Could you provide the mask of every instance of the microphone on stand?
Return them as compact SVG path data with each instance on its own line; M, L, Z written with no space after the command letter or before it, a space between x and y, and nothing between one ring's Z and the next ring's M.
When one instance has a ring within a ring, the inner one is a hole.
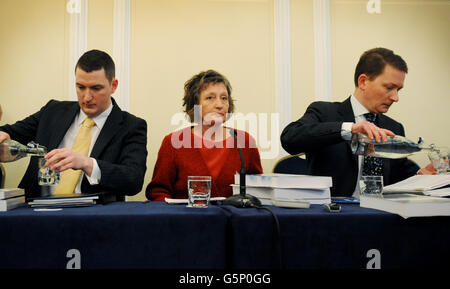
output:
M261 201L257 198L251 195L246 195L246 178L245 165L242 150L237 137L237 131L231 128L229 128L231 135L235 138L240 156L241 161L240 178L240 195L234 195L222 201L222 205L229 205L234 206L239 208L254 207L261 207Z

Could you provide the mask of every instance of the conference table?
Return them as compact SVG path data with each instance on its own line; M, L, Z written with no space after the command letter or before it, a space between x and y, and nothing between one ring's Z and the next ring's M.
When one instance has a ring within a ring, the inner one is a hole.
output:
M189 208L184 205L173 205L160 202L116 202L108 204L48 211L24 207L0 213L0 268L42 268L59 269L70 268L93 269L168 269L191 270L206 269L223 270L322 269L411 268L415 269L448 268L450 257L450 217L425 217L404 219L397 215L377 210L363 208L356 204L343 204L340 213L327 212L321 205L312 205L307 209L282 208L270 206L263 208L237 208L229 206L211 205L207 208Z
M212 206L204 210L188 208L184 206L172 206L162 203L126 202L116 202L111 204L72 208L67 208L57 211L37 211L32 208L19 208L5 212L0 212L0 268L47 268L54 269L71 267L78 260L82 269L138 269L142 268L159 269L200 269L204 268L221 269L225 267L225 229L227 222L227 217L222 209Z
M274 216L262 210L250 210L230 208L230 224L233 248L231 268L252 269L256 268L273 269L380 269L408 268L419 269L446 268L450 267L450 217L426 217L405 219L397 215L382 211L360 207L356 204L343 205L340 213L325 211L322 206L313 205L308 209L286 209L273 207L272 210L278 219L280 236L278 237Z

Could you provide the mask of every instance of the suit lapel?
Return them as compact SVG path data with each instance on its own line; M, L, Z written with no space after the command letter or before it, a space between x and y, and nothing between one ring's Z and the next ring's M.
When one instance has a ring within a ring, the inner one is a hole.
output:
M354 122L355 120L354 113L351 104L350 97L345 100L345 101L341 103L338 109L338 113L340 116L342 121L345 122Z
M392 125L389 123L388 118L384 115L379 113L375 124L379 127L391 130L392 129Z
M355 122L355 118L350 99L350 97L348 97L345 101L341 103L338 109L338 113L341 117L341 121L346 122ZM353 161L357 163L358 161L358 156L352 153L351 150L351 142L346 142L347 144L348 153L351 154Z
M106 146L117 132L119 131L123 121L122 111L113 100L113 108L104 125L95 143L90 156L94 158L97 158Z
M54 125L52 129L52 135L48 145L48 149L51 150L58 147L72 123L74 119L78 113L80 108L77 102L73 102L66 106L66 108L55 114L60 113L60 115L55 115L55 120L57 120Z

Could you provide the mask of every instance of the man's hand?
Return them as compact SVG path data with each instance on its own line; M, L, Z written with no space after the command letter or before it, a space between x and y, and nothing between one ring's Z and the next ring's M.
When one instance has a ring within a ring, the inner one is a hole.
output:
M417 174L422 175L436 175L438 174L431 162L430 164L423 168L418 171Z
M363 122L359 122L352 125L352 133L363 133L367 135L371 140L375 138L376 142L386 142L388 136L395 136L395 135L392 131L385 129L377 127L376 125L370 122L364 121Z
M66 148L60 149L55 149L46 154L44 158L47 160L45 166L49 166L53 170L57 169L60 173L68 169L73 169L75 170L80 169L84 171L88 176L91 176L93 168L93 163L92 159L86 156L81 155L70 150Z
M10 135L7 133L0 131L0 143L4 142L6 140L10 139ZM0 151L0 161L5 161L10 158L8 155L9 153L5 151L1 150L3 151Z
M0 132L0 143L1 143L6 140L9 140L10 139L10 135L8 133L1 131Z

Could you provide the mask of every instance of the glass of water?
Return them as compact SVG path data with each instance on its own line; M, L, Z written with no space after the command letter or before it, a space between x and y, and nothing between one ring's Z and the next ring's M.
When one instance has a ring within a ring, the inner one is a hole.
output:
M446 174L449 167L449 160L450 150L446 147L437 147L439 148L435 148L428 153L428 156L433 166L438 174Z
M382 197L383 187L383 176L379 176L367 175L366 176L362 176L360 182L360 194L363 195L375 197Z
M39 166L38 177L38 181L40 186L47 186L56 185L60 183L60 173L55 170L51 170L50 167L45 167L46 159L44 158L39 158L38 161Z
M211 191L211 176L188 176L188 207L196 207L203 208L208 207L210 199Z

